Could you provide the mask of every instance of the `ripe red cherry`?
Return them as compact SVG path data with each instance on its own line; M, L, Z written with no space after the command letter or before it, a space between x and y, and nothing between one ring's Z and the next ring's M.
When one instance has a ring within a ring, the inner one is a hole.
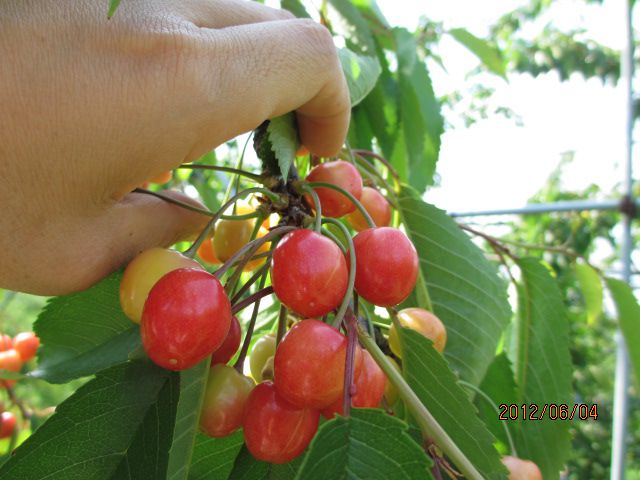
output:
M217 278L205 271L187 268L174 270L162 277L151 290L144 306L141 324L141 339L146 352L155 363L170 370L182 370L193 366L216 350L223 342L229 330L231 321L231 309L229 300Z
M502 458L502 463L506 466L509 471L509 480L543 480L543 477L538 467L534 462L511 456L506 456Z
M368 187L364 187L361 196L359 200L365 209L369 214L377 227L388 226L391 219L391 210L389 204L383 195L373 188ZM357 207L354 211L347 216L347 220L354 229L359 232L370 227L360 211Z
M8 411L4 411L0 416L0 439L11 437L14 431L16 423L16 418L13 413Z
M264 382L254 388L246 402L243 429L246 446L256 459L272 463L285 463L291 461L303 452L317 431L319 420L319 411L307 408L300 409L292 405L278 394L272 382Z
M305 179L310 182L326 182L340 187L352 194L355 198L359 200L361 196L363 187L361 176L355 166L348 162L341 160L323 163L313 168ZM323 216L337 218L354 211L356 207L350 199L341 193L329 188L318 187L313 189L315 190L320 200ZM313 205L312 201L308 202Z
M314 319L308 319L295 324L285 336L277 348L274 361L274 373L276 388L281 396L298 407L325 408L341 397L343 392L347 338L333 327ZM354 378L358 377L362 364L361 349L357 348L355 358Z
M1 352L0 353L0 370L6 370L10 372L20 372L23 366L23 362L19 354L15 349L11 348L11 349ZM0 385L7 387L11 387L16 384L16 380L1 380Z
M353 239L356 256L356 267L355 290L366 300L376 305L386 307L397 305L407 298L415 286L418 273L419 263L417 253L412 243L402 231L389 227L380 227L365 230L357 234Z
M230 327L228 333L220 347L212 353L211 365L220 364L226 364L234 355L240 346L241 338L241 328L238 319L234 316L232 316Z
M0 351L6 351L12 348L13 348L13 340L10 336L5 334L1 334L0 337Z
M348 281L348 270L345 258L339 247L331 240L311 230L301 229L287 234L280 242L274 251L271 264L271 273L272 283L275 293L282 303L302 316L311 317L321 316L337 308L346 293Z
M13 342L15 350L18 352L23 362L29 361L35 356L40 343L39 339L34 332L22 332L15 336Z
M210 369L200 417L200 428L208 435L212 437L223 437L230 434L241 426L243 419L244 407L247 399L255 384L251 379L238 372L232 367L219 364Z
M379 406L385 391L386 377L371 355L366 350L362 352L363 357L361 373L354 380L355 392L351 399L351 406L361 408L374 408ZM337 413L343 416L343 399L340 398L321 412L325 417L330 419Z

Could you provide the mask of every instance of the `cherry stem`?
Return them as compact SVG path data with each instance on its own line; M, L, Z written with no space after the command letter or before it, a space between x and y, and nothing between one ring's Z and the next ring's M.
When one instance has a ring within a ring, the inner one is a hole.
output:
M450 459L456 464L467 478L475 480L483 480L483 477L423 404L402 376L394 367L389 360L368 333L358 325L357 329L358 335L361 342L383 371L389 380L397 389L408 410L417 422L424 435L433 439Z
M322 227L321 231L322 235L323 235L329 238L335 242L341 249L343 253L346 253L346 249L344 245L333 233L328 230Z
M276 345L278 345L284 336L286 331L287 315L287 307L283 304L281 304L279 312L278 320L278 324L276 338Z
M265 263L260 269L256 271L244 285L236 292L231 300L231 303L234 304L239 301L242 296L256 282L259 278L265 274L269 267L269 263ZM269 252L265 252L265 254L270 255L271 251ZM252 258L257 257L257 255L253 257Z
M309 182L307 185L314 188L328 188L336 191L342 194L348 198L360 212L362 214L370 228L374 228L377 226L370 215L358 199L355 198L351 193L340 187L326 182Z
M361 171L367 171L371 175L375 176L379 181L388 193L394 199L386 198L386 200L396 209L398 209L396 192L375 168L367 159L360 155L356 155L356 159L361 166Z
M243 366L253 334L258 315L261 298L259 298L255 303L251 318L246 333L245 338L243 343L237 360L234 367L239 373L243 373ZM258 286L259 291L263 291L267 276L267 272L264 270Z
M302 184L300 189L306 192L310 195L312 199L314 204L315 218L315 225L314 230L319 233L321 232L322 224L322 212L321 203L318 195L316 191L307 184Z
M183 164L176 168L183 169L196 169L211 170L225 172L234 174L245 177L256 182L262 183L266 176L245 171L241 169L230 167L214 165L196 164Z
M245 254L249 254L250 259L253 253L265 243L275 237L292 231L297 229L297 227L289 226L283 226L275 228L265 235L245 245L240 249L221 266L214 274L215 276L219 278Z
M254 248L249 249L243 257L237 262L234 273L225 285L225 289L229 295L234 291L238 281L246 265L254 259L254 255L260 247L266 243L266 241ZM250 238L249 244L255 241L265 216L261 215L260 216L255 223Z
M261 193L268 197L271 201L280 202L280 197L269 190L259 187L253 187L238 193L221 206L221 208L215 213L192 245L183 254L188 257L193 258L201 245L210 233L210 232L215 231L215 223L222 217L224 212L232 205L239 200L252 193Z
M161 199L167 202L178 206L185 209L207 216L212 217L216 215L212 212L189 204L165 195L159 192L156 192L141 188L135 188L132 192L141 194L150 195Z
M357 341L356 323L357 325L356 317L352 311L349 311L346 322L347 338L348 341L345 362L345 370L343 390L343 413L345 417L349 417L350 413L354 375L355 359L355 352Z
M500 414L500 410L494 401L483 391L474 385L462 380L458 380L459 384L471 390L480 396L495 411L499 418ZM512 456L518 457L518 455L516 447L507 424L509 422L501 422L504 428L505 434L507 438Z
M354 289L356 270L356 255L353 240L347 228L338 220L331 218L324 218L322 223L330 223L336 225L342 232L348 244L349 257L350 263L347 289L344 297L335 317L334 324L339 326L352 298Z
M397 183L401 182L398 172L395 169L389 162L388 160L372 151L359 149L352 150L354 154L363 156L364 157L370 157L374 158L378 160L385 165L385 166L393 176Z
M245 299L239 302L232 306L232 313L234 315L248 306L254 303L259 302L263 298L267 296L272 294L274 290L272 286L268 286L259 290Z

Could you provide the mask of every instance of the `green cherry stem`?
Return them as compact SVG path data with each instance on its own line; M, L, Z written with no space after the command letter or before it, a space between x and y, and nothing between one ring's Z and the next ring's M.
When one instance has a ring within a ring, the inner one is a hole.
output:
M222 217L224 212L232 205L239 200L252 193L261 193L266 196L271 200L277 202L282 202L279 196L268 190L260 187L254 187L242 191L233 196L225 203L221 207L212 217L211 219L189 249L182 254L188 257L193 258L198 249L210 233L214 228L217 221Z
M480 396L486 403L490 405L493 410L497 413L498 417L500 416L500 411L498 407L494 401L484 392L480 389L474 385L463 380L459 380L458 383L463 386L471 390ZM518 457L518 455L516 447L507 424L507 422L502 422L504 429L509 445L510 451L512 456Z
M329 238L335 242L341 249L343 253L346 253L346 248L342 242L338 239L338 237L328 230L324 228L321 229L321 234Z
M246 244L227 260L214 274L216 277L221 278L224 273L228 270L241 258L246 254L249 254L249 258L252 258L254 252L260 248L265 243L276 237L290 232L297 229L297 227L289 226L283 226L281 227L276 227L264 236Z
M318 195L316 191L307 184L301 184L301 190L309 194L313 200L315 213L315 223L314 230L319 233L321 232L322 224L322 214L321 203Z
M371 157L376 159L382 163L388 170L394 178L398 184L402 182L401 181L398 173L392 165L383 157L371 151L359 149L354 149L353 152L354 154L363 156L364 157Z
M287 317L287 307L283 304L281 304L279 312L277 328L276 341L276 345L278 345L284 336L286 331Z
M250 321L248 325L244 341L241 348L239 355L234 367L239 373L242 373L244 363L253 334L259 311L260 299L254 304L254 307ZM258 287L258 291L262 291L266 282L267 276L267 270L262 275Z
M245 177L255 182L262 183L265 177L261 175L249 172L239 169L231 167L221 166L216 165L194 164L183 164L178 167L180 169L197 169L218 171L223 172L230 173Z
M484 480L480 473L450 437L416 395L400 373L394 367L382 351L365 330L358 326L358 336L361 342L383 371L391 383L395 386L408 409L418 424L424 435L432 439L462 472L466 478L474 480Z
M215 217L215 213L186 203L168 196L164 195L160 192L156 192L141 188L135 188L132 192L141 194L150 195L161 199L167 202L178 206L185 209L204 215L211 217Z
M367 211L358 199L355 198L351 193L340 187L326 182L310 182L306 184L313 188L328 188L336 191L342 194L348 198L362 214L370 228L374 228L376 227L375 223Z
M269 263L267 262L251 276L237 292L235 292L233 298L231 299L231 303L234 304L242 297L259 278L264 275L269 268ZM270 254L272 252L264 252ZM256 256L252 257L255 258Z
M236 264L235 271L225 286L225 289L230 296L234 290L246 265L252 260L255 253L262 243L255 248L250 248L247 252ZM260 215L255 222L254 227L250 236L250 240L249 244L255 240L264 219L264 215Z
M356 331L357 321L356 317L353 312L354 311L349 310L346 321L347 339L348 340L345 358L345 369L343 389L343 413L345 417L349 417L352 397L352 389L354 378L355 356L355 352L357 344L357 329Z
M254 303L258 302L263 298L267 296L272 294L274 290L272 286L267 287L263 288L241 301L232 306L232 313L234 315L248 306Z
M348 284L346 292L341 304L335 316L334 325L340 325L341 322L353 296L356 271L356 255L353 240L347 228L338 220L331 218L325 218L321 221L324 223L330 223L336 225L342 232L348 244L349 257L350 263L349 269Z

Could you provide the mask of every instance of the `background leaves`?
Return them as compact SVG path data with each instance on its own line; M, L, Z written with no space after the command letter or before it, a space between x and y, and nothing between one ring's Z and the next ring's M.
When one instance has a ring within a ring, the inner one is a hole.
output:
M138 326L129 320L122 311L119 301L119 285L122 273L115 273L88 290L79 293L53 298L47 304L38 317L33 329L43 343L38 354L38 368L30 375L55 383L64 383L76 378L91 375L108 367L125 362L130 352L141 345Z
M506 283L498 276L496 267L487 260L483 253L445 212L422 201L413 189L404 187L399 196L400 211L408 234L416 247L420 261L420 271L428 292L434 312L447 327L448 339L445 354L452 367L463 379L475 385L479 384L493 359L499 339L511 316L506 293ZM429 308L419 294L415 306Z

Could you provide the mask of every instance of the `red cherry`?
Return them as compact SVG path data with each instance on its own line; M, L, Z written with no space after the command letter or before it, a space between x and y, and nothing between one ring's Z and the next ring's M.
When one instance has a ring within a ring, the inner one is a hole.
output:
M311 409L299 409L288 402L278 394L272 382L264 382L254 388L246 402L243 426L245 442L248 449L257 459L272 463L285 463L291 461L303 452L317 431L319 420L319 411Z
M355 166L348 162L341 160L323 163L313 168L305 179L310 182L323 182L332 184L340 187L352 194L355 198L359 200L361 196L363 187L361 176ZM356 207L348 197L339 192L328 188L318 187L313 189L315 190L320 200L323 216L337 218L354 211ZM312 201L308 202L313 205Z
M4 411L0 416L0 439L5 438L11 437L14 431L16 423L16 418L14 414L8 411Z
M211 365L220 364L226 364L234 355L240 346L241 338L241 328L238 319L234 316L232 316L229 332L220 347L212 354Z
M21 358L24 362L28 361L35 357L38 348L40 344L39 338L32 332L24 332L17 334L13 341L15 350L18 352Z
M364 187L361 196L359 200L365 209L369 214L377 227L388 226L391 219L391 210L389 204L383 195L375 189L368 187ZM359 232L364 230L370 227L359 209L356 209L347 216L347 220L354 229Z
M361 408L374 408L379 406L385 391L386 377L371 355L366 350L362 352L363 357L362 368L360 373L354 381L355 389L355 393L351 399L351 406ZM330 419L337 413L343 416L343 399L339 398L337 401L322 411L322 413L325 417Z
M20 372L23 366L23 362L18 352L14 349L10 349L0 353L0 370L6 370L12 372ZM16 380L1 380L0 384L7 387L11 387L16 384Z
M239 429L242 423L245 403L255 384L251 379L238 372L232 367L218 364L210 368L200 419L200 428L208 435L212 437L224 437Z
M348 281L348 270L345 258L339 247L331 240L311 230L301 229L287 234L279 243L274 251L271 264L271 273L272 283L275 293L282 303L302 316L311 317L322 316L337 308L346 293Z
M417 253L412 243L402 231L389 227L380 227L365 230L357 234L353 239L356 257L356 267L355 290L366 300L376 305L386 307L394 306L406 299L413 289L417 279L419 264Z
M0 337L0 351L6 351L12 348L13 348L13 340L10 336L5 334L1 334Z
M327 407L341 397L343 392L347 338L333 327L314 319L307 319L295 324L285 336L277 348L274 361L274 373L276 388L281 396L298 407L309 407L320 409ZM362 364L361 349L357 348L355 358L354 379L359 375Z
M230 303L221 284L216 277L202 270L185 268L174 270L163 276L152 288L144 305L141 326L141 339L146 352L155 363L170 370L182 370L193 366L216 350L221 345L228 333L231 321L231 310Z

